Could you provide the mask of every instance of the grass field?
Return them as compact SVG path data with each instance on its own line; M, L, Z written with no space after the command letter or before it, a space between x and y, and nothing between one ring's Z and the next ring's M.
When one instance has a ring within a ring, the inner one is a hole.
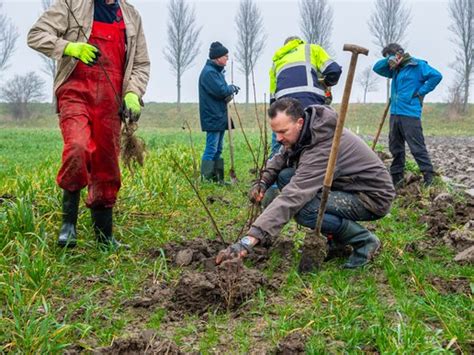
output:
M123 168L123 185L115 212L116 237L131 245L131 250L112 253L98 251L93 238L89 215L82 203L78 226L79 244L75 250L57 249L55 242L60 224L61 195L55 181L61 155L61 139L54 116L46 107L36 120L24 127L8 122L0 123L0 231L0 353L59 353L72 344L90 348L107 345L135 329L154 329L164 338L172 339L183 352L218 353L262 353L273 350L284 337L295 332L307 333L306 352L311 354L328 353L472 353L474 345L473 332L472 294L444 292L430 282L434 277L444 280L468 278L472 290L474 275L472 266L461 266L452 261L453 252L439 246L421 259L405 249L408 244L426 238L426 226L418 220L425 211L401 199L397 199L389 216L373 224L384 245L383 251L372 265L356 271L341 270L341 259L329 261L318 274L300 277L297 272L297 248L293 252L296 257L277 291L262 288L246 304L242 312L209 312L204 316L188 315L179 322L167 322L165 308L150 309L139 316L125 302L143 293L143 287L151 281L175 285L184 269L171 266L163 256L150 257L150 251L159 249L169 242L199 238L216 238L212 227L190 186L170 162L172 156L179 160L189 174L193 174L189 136L179 128L184 116L191 122L197 153L202 152L204 135L197 131L196 105L185 105L181 114L177 114L173 104L149 105L140 134L147 142L148 152L145 167L132 175ZM228 243L234 240L245 222L248 204L245 194L252 178L249 172L252 161L241 134L236 133L236 170L240 183L230 187L207 184L199 185L203 197L213 196L217 201L209 206ZM425 112L425 132L429 135L473 135L474 127L472 116L454 123L443 119L443 105L428 105ZM347 126L362 134L372 134L384 105L354 105ZM251 109L242 115L252 143L256 147L258 139ZM282 232L300 242L304 231L295 231L293 222ZM277 270L282 260L276 255L264 273L269 277ZM428 191L423 191L425 200L429 198Z

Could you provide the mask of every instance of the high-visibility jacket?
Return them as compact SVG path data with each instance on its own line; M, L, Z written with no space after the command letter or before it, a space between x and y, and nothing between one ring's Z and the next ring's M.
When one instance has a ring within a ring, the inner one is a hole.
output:
M298 99L305 107L314 104L325 104L325 90L326 88L337 84L342 71L340 66L334 61L330 57L324 49L320 45L306 43L302 40L296 39L289 42L274 53L273 60L273 65L270 71L270 97L272 102L282 97L292 97Z

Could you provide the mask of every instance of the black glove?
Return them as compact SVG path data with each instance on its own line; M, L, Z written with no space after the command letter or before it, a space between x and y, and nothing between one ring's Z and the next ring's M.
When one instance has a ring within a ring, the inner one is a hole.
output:
M249 200L254 204L261 201L262 195L266 192L267 188L267 184L263 181L257 181L255 182L254 182L249 192Z
M240 89L241 88L233 84L230 85L230 86L232 90L234 95L237 95L239 93Z

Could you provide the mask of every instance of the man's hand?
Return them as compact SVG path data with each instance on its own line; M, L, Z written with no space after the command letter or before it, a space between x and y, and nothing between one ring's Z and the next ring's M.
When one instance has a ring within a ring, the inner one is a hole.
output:
M227 248L219 252L216 258L216 264L218 265L225 261L237 258L242 259L246 257L251 251L253 247L258 243L258 239L251 236L245 236L238 242L233 244Z
M415 97L418 98L419 102L420 100L420 105L423 106L424 96L421 95L417 93L416 92L413 96L414 99Z
M253 204L261 202L264 197L265 193L267 189L267 184L262 181L256 181L252 186L249 192L249 199Z
M232 90L234 95L237 95L239 93L240 89L241 88L233 84L230 85L230 86Z
M399 58L399 57L395 55L392 55L388 57L388 64L390 69L393 70L397 69L397 68L400 63L402 59L402 57Z
M85 64L89 66L92 66L96 64L101 54L100 53L99 49L87 43L79 42L71 42L67 44L64 50L64 55L70 56L80 60Z
M125 109L128 110L129 114L130 121L135 122L139 120L141 113L141 106L140 99L138 95L132 92L128 92L124 97L124 99Z

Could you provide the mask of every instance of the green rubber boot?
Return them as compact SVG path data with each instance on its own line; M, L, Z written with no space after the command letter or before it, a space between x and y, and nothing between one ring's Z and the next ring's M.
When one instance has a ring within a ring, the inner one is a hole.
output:
M381 246L381 243L377 237L359 224L350 220L344 219L341 227L341 231L334 236L339 243L352 246L353 251L348 260L343 267L351 269L363 266L369 263Z
M215 172L215 161L207 160L202 160L201 165L201 180L204 182L216 182L217 180Z
M215 173L216 179L219 184L228 185L231 183L225 182L224 177L224 160L221 158L215 161Z

